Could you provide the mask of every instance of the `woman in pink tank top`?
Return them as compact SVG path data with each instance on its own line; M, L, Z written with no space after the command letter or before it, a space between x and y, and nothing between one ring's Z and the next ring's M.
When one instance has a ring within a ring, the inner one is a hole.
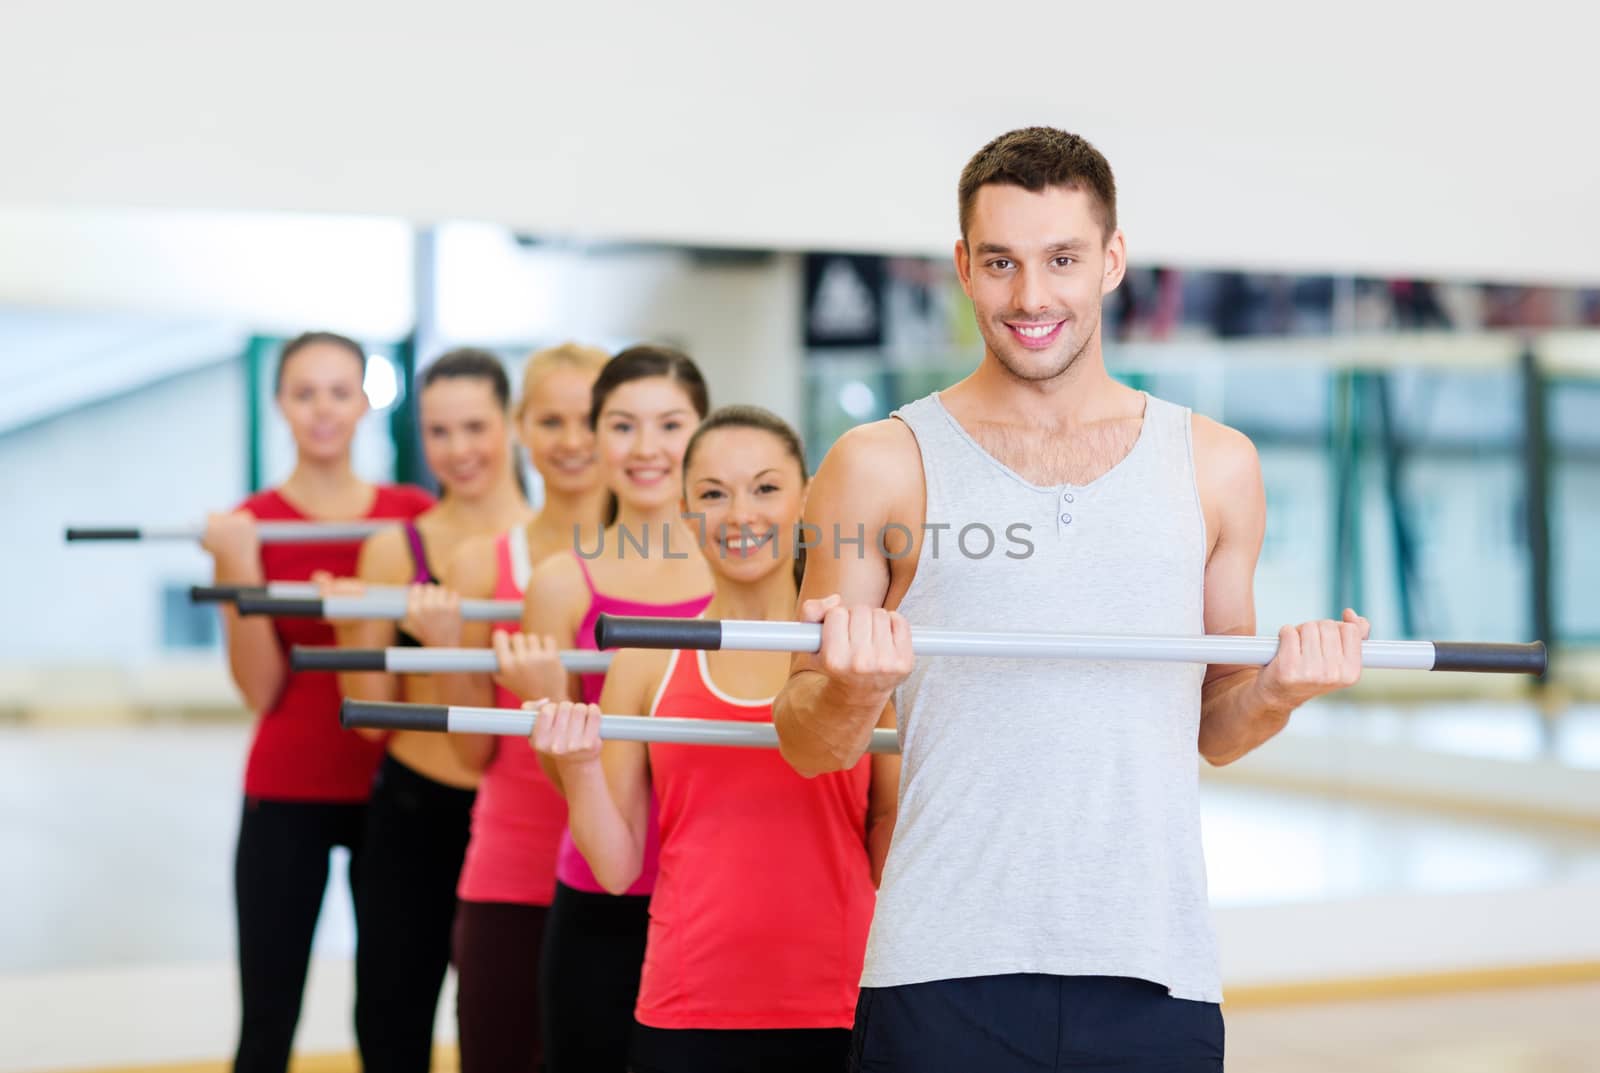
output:
M556 853L566 827L566 806L529 748L489 735L450 735L455 755L466 768L480 775L459 882L451 950L458 977L456 1014L462 1073L534 1073L544 1067L537 969L554 882ZM525 363L515 429L543 486L542 506L534 520L493 537L478 537L463 546L445 570L450 586L462 597L522 601L534 566L551 556L571 549L576 541L592 543L600 532L608 493L602 481L589 420L593 382L609 356L602 350L568 343L532 354ZM483 675L439 676L450 703L517 707L521 700ZM492 630L519 631L520 621L494 624L456 623L463 647L488 647Z
M522 636L495 634L502 683L524 699L597 697L602 676L567 675L553 654L564 647L594 648L593 623L600 612L691 617L708 601L712 580L693 526L682 516L682 460L689 438L708 409L707 388L690 358L666 347L638 346L619 353L601 372L593 390L591 415L603 477L614 497L602 538L543 562L533 573L526 596ZM548 1073L625 1073L654 876L643 869L625 894L608 894L567 837L557 858L555 894L546 924L539 976Z
M599 705L544 704L539 716L534 745L553 762L567 791L573 836L607 889L623 890L645 866L652 808L659 804L659 861L629 1066L633 1073L700 1073L707 1070L755 1069L783 1073L845 1068L875 890L894 820L899 757L866 757L852 769L809 779L799 776L773 751L599 741L599 711L770 723L772 700L790 676L790 658L783 653L623 651L613 661ZM805 489L804 457L798 437L780 418L754 407L730 407L709 416L686 450L685 501L706 519L701 549L716 578L709 618L792 619L798 592L795 541ZM893 726L892 707L880 725Z

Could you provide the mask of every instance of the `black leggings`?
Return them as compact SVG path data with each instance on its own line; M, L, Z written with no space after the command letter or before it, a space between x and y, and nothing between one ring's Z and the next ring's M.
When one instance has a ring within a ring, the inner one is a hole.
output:
M362 998L356 1010L356 1031L365 1073L428 1073L439 997L450 958L456 887L468 839L473 792L438 783L386 755L375 781L368 811L358 910L361 923L356 956L357 989Z
M636 1024L630 1073L845 1073L852 1036L851 1029L766 1029L738 1030L660 1029Z
M539 1073L544 1061L538 985L540 953L549 909L545 906L462 901L457 906L454 931L454 958L458 976L457 1015L460 1073Z
M235 898L242 1014L234 1067L236 1073L283 1073L287 1069L303 996L313 938L328 879L330 851L337 845L350 849L350 884L359 893L357 863L361 860L366 806L359 804L278 801L247 797L244 802L235 859Z
M648 928L649 896L580 892L558 882L547 922L539 978L547 1073L626 1073L638 991Z

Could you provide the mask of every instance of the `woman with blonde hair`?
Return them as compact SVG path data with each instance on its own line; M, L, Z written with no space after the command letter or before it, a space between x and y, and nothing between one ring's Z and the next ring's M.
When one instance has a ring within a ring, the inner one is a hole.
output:
M449 738L462 764L481 775L471 818L471 833L458 886L453 948L458 980L456 1016L462 1073L535 1073L543 1064L538 967L545 923L554 891L557 852L566 826L567 805L543 773L535 753L524 745L486 735L458 734ZM596 348L568 343L531 354L525 366L515 417L517 433L543 483L543 504L536 517L499 535L476 538L464 544L446 570L447 585L462 598L523 599L534 566L554 554L593 543L601 529L607 494L598 463L590 415L592 386L609 355ZM484 676L452 676L452 702L518 708L521 699ZM493 630L518 631L520 622L463 624L459 643L469 647L487 647Z
M495 634L502 683L521 699L598 699L605 675L567 675L551 655L562 648L595 649L594 625L599 613L694 617L710 599L711 571L698 553L693 526L682 515L682 456L691 435L709 409L709 391L702 375L690 357L667 346L639 345L620 352L603 368L592 389L590 416L601 470L611 495L603 534L541 564L530 580L524 605L523 634ZM625 1073L654 881L653 843L636 881L615 895L598 882L568 832L556 856L556 881L540 964L540 992L548 1073ZM535 651L552 657L529 661Z

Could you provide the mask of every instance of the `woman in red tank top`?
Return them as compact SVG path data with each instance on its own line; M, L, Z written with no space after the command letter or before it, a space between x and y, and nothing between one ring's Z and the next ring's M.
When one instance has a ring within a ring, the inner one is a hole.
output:
M681 516L681 463L689 438L709 407L705 382L689 357L670 348L640 345L617 354L600 373L593 390L591 417L602 471L614 500L602 539L550 558L535 570L527 592L522 635L495 634L502 683L522 698L598 697L602 675L566 675L555 658L557 649L594 646L592 627L595 612L691 616L700 612L709 598L712 574L696 548L696 532ZM615 895L602 888L567 837L557 858L556 886L545 931L539 977L547 1073L624 1073L646 937L653 869Z
M894 821L898 758L874 755L850 770L805 780L774 751L599 741L599 712L771 722L771 702L790 676L790 658L782 653L629 651L616 655L598 705L544 704L533 743L557 768L567 793L572 834L599 880L610 890L627 889L643 864L652 794L659 804L661 846L630 1063L633 1073L716 1073L723 1070L808 1071L845 1068L874 891ZM687 509L704 517L700 546L716 577L708 618L792 619L798 591L794 545L807 480L799 438L780 418L753 407L732 407L710 415L684 455ZM880 725L893 726L892 708Z
M326 623L241 617L224 606L230 672L247 706L259 715L246 767L243 810L235 859L235 889L242 1017L234 1070L283 1072L288 1065L316 924L326 889L331 849L341 845L350 852L351 888L361 858L366 804L381 748L338 726L339 693L331 676L290 672L286 656L292 645L330 645L335 637ZM252 495L236 511L210 517L202 544L214 557L216 583L251 585L354 573L358 544L260 544L255 538L255 520L410 519L433 504L427 492L407 486L373 486L354 474L350 443L368 406L363 387L366 354L355 341L330 333L312 331L287 343L278 362L276 399L297 446L296 469L281 486Z
M566 826L566 806L528 747L487 735L455 734L448 738L462 764L481 775L471 817L471 833L459 879L452 947L457 976L456 1011L461 1073L535 1073L544 1067L537 970L546 918L554 888L556 853ZM516 418L518 434L543 485L543 504L534 520L495 536L466 541L444 573L447 586L463 598L523 600L533 567L550 556L593 543L601 530L606 498L589 421L592 385L609 355L596 348L567 344L533 354L526 362ZM521 700L483 675L443 676L450 703L518 707ZM460 623L462 646L488 647L492 629L517 632L521 623Z

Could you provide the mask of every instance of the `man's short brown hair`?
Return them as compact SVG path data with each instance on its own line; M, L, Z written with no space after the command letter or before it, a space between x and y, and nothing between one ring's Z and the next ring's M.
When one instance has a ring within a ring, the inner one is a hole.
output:
M1048 127L1028 127L1004 133L980 149L962 170L959 185L959 211L961 234L965 238L978 189L987 184L1010 184L1038 194L1052 185L1087 191L1096 202L1105 240L1116 231L1116 190L1112 169L1103 155L1081 136Z

